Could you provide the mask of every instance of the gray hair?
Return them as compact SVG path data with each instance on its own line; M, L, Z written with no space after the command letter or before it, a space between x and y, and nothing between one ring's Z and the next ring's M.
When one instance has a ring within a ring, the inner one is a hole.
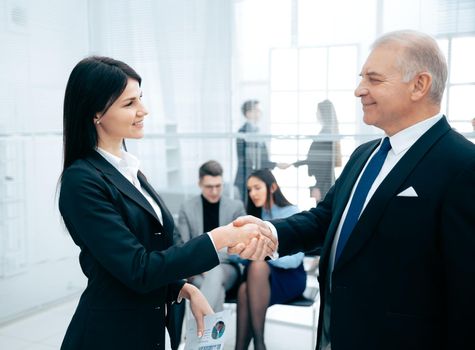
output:
M442 99L447 77L447 65L446 60L436 41L431 36L417 31L409 30L403 30L386 33L378 39L372 44L372 49L389 44L397 44L403 47L404 51L402 56L398 58L398 64L403 76L403 80L407 82L413 78L417 74L425 71L430 73L432 77L432 83L429 94L429 98L435 103L440 104Z

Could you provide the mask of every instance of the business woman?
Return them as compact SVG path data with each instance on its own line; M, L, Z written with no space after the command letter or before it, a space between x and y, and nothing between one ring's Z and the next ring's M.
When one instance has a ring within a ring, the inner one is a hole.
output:
M307 276L303 266L304 253L300 252L270 261L256 261L246 262L245 280L238 289L236 350L247 350L252 339L255 350L265 350L264 330L267 308L275 304L285 303L301 295L305 289ZM299 212L298 207L290 203L283 194L272 172L268 169L263 169L252 172L247 181L248 196L247 205L247 213L264 220L283 218L288 217Z
M203 316L213 312L198 288L179 279L205 272L220 263L216 250L239 243L253 244L266 249L265 240L257 238L256 226L237 231L230 225L218 228L205 235L201 235L180 246L172 246L173 220L167 208L139 169L139 160L123 149L124 138L138 139L143 137L144 118L148 114L141 100L141 77L125 63L106 57L88 57L79 62L73 70L67 84L64 103L64 165L60 183L59 209L70 235L81 251L79 258L82 269L88 281L63 341L61 349L164 349L166 305L187 297L197 322L199 334L203 329Z
M315 180L315 184L310 187L310 193L311 197L315 198L317 203L322 201L333 184L335 180L335 176L334 167L341 167L341 147L339 141L318 140L311 143L305 160L298 161L292 164L296 167L307 165L308 175L313 176ZM339 134L338 122L335 109L332 102L328 99L318 103L317 109L317 121L321 126L320 135L335 135Z

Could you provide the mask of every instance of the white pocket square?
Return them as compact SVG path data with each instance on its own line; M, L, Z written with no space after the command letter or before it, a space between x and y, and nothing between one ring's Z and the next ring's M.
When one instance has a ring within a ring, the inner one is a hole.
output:
M397 196L402 197L418 197L418 195L412 186L408 188L399 193Z

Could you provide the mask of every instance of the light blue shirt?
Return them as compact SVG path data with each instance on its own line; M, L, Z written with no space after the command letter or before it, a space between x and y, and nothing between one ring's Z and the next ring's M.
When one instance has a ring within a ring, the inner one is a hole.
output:
M273 205L270 210L270 211L263 208L262 213L262 219L267 221L273 219L285 218L300 212L297 206L293 205L282 207L276 206L278 205ZM287 256L282 257L274 260L269 260L268 263L276 267L287 269L293 268L297 268L302 262L304 257L304 253L300 252L295 254Z

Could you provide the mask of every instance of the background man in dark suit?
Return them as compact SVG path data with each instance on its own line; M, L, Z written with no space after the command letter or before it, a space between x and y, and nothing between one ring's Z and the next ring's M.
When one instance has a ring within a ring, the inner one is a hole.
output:
M387 136L383 139L365 143L354 151L339 178L326 197L317 207L286 219L263 223L252 217L240 218L235 225L251 222L259 223L262 231L278 236L280 256L302 250L307 251L322 245L320 267L321 305L317 349L347 350L434 349L475 349L475 339L472 334L475 327L475 217L475 145L450 128L445 117L440 114L440 105L447 76L447 65L437 43L427 35L412 31L400 31L387 34L377 40L361 72L361 81L354 94L362 101L365 123L381 128ZM245 249L240 252L243 257L258 257L259 251Z
M239 191L240 196L244 203L247 199L247 188L246 183L249 176L253 171L264 168L273 169L277 166L278 168L285 169L290 165L286 163L278 163L270 161L268 151L265 142L253 141L247 141L242 138L237 138L236 143L238 166L234 184ZM246 121L237 132L241 133L259 133L258 124L262 114L260 107L259 101L255 100L249 100L244 102L241 108L241 112L246 119Z

